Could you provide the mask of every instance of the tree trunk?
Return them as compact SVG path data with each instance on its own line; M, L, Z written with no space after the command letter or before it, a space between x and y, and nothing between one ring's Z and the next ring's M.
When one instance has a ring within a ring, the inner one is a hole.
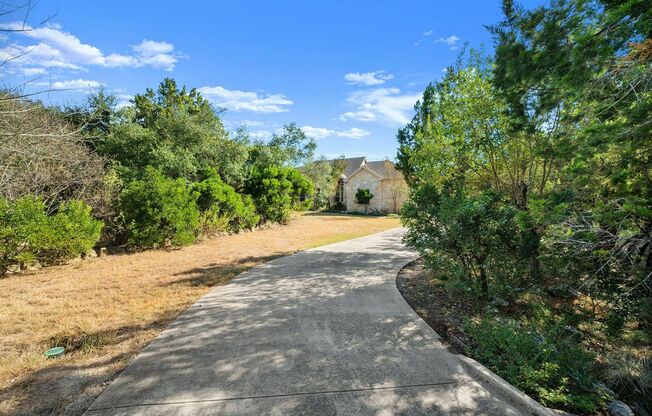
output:
M478 266L482 293L484 298L487 299L489 298L488 277L486 272L485 265L486 256L474 256L473 257Z
M488 279L484 265L485 264L480 264L479 269L480 269L480 273L481 287L484 299L489 299Z
M541 277L541 266L538 257L540 253L540 234L536 224L527 231L528 235L526 243L528 245L527 250L527 257L529 260L529 276L532 281L538 281ZM523 180L519 184L519 192L517 198L517 208L528 213L529 210L528 205L528 197L529 187Z

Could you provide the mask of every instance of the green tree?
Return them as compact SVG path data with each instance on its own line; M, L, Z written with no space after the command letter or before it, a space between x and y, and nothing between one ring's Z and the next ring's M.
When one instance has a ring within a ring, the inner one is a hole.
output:
M355 196L356 203L361 204L365 206L365 215L367 212L368 206L371 200L374 196L370 191L369 189L361 189L359 188L356 193Z
M432 114L431 110L435 103L436 91L434 86L431 84L425 89L421 100L417 101L414 108L415 114L411 122L397 132L397 140L399 146L396 161L396 167L404 176L408 185L414 185L418 183L419 179L417 172L417 163L413 160L413 156L419 149L419 136L423 134L425 128L432 122Z
M33 262L43 245L41 238L43 230L47 223L47 218L45 214L45 206L42 200L31 196L26 196L12 202L4 198L0 198L0 276L5 275L10 268Z
M123 191L120 200L121 208L129 235L129 244L139 247L155 247L169 245L178 246L190 244L195 241L199 219L199 213L196 202L197 196L182 178L172 179L167 177L157 170L148 166L144 171L142 178L131 181Z
M269 147L275 149L282 159L276 162L281 165L286 164L297 167L305 164L313 159L317 144L314 139L310 138L294 123L284 125L281 132L273 135L269 143Z
M616 233L617 224L628 223L621 230L637 239L647 239L652 229L652 190L650 176L651 158L649 113L651 108L649 59L652 44L649 40L652 29L652 9L642 0L614 1L558 0L527 10L510 0L503 3L505 19L491 28L496 44L494 83L501 97L505 99L512 133L523 135L538 155L546 161L543 171L550 167L562 172L553 181L564 181L562 186L574 192L575 228L583 228L582 222L590 217L597 234L605 236ZM636 264L646 263L652 268L652 254L644 250L629 260ZM617 239L595 245L619 252ZM607 217L594 208L606 201L609 207ZM597 269L615 269L613 265ZM619 260L621 256L607 256Z
M496 59L494 83L501 97L505 99L512 133L524 135L541 158L562 167L554 181L572 197L566 200L569 216L556 225L548 240L548 258L559 258L570 248L565 261L572 264L594 296L609 299L611 304L632 312L641 309L640 301L651 296L649 282L652 263L652 197L652 151L650 113L652 109L650 58L652 54L652 8L642 0L618 1L558 0L527 10L509 1L504 2L504 21L490 29L496 40ZM556 198L553 193L545 196L549 200Z
M540 139L549 143L551 139L542 133L529 134L513 129L507 103L496 91L493 85L492 62L481 53L472 50L469 55L468 62L464 64L461 58L455 66L450 67L442 80L429 87L424 94L424 103L430 103L429 109L418 105L418 112L411 124L419 126L408 142L404 140L399 154L403 159L404 169L412 176L411 183L415 189L421 183L435 184L439 190L448 186L461 187L471 195L490 189L508 196L512 205L523 212L529 212L531 199L557 192L562 164L548 153L542 152ZM529 226L523 248L523 254L530 259L530 275L534 281L540 279L539 244L543 224L530 221L521 223ZM399 132L399 140L405 136L403 132Z
M329 202L329 197L335 193L337 184L345 168L344 155L331 161L326 160L324 156L314 161L308 163L300 169L301 171L312 184L314 189L314 194L313 209L319 209L327 207Z
M292 207L292 183L287 179L285 169L274 166L262 168L254 167L251 172L246 185L246 191L253 197L257 210L260 215L263 222L272 222L285 223L289 221Z
M178 89L174 80L165 79L160 85L157 91L147 89L145 94L135 96L133 109L127 114L127 120L112 126L109 132L97 146L98 151L118 163L128 171L133 171L126 176L134 177L148 166L153 166L169 177L196 180L201 171L206 168L214 168L225 182L237 188L242 187L245 176L245 164L248 154L248 144L242 141L232 139L224 128L218 114L202 95L194 89L187 91L185 87Z
M91 213L92 208L79 200L69 200L60 205L57 213L47 218L46 229L42 231L42 246L39 258L43 264L57 263L86 253L94 247L99 238L103 225L102 221L94 219Z

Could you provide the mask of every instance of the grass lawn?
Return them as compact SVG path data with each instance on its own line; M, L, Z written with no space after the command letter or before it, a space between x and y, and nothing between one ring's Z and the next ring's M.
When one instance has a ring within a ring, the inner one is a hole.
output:
M241 272L275 257L318 246L370 234L399 226L399 218L355 216L310 213L295 216L289 225L215 238L178 250L156 250L97 258L69 265L48 268L29 274L10 276L0 280L0 293L4 294L0 307L0 414L81 414L123 367L169 323L213 286L224 283ZM43 354L49 347L64 345L68 353L62 359L45 359Z

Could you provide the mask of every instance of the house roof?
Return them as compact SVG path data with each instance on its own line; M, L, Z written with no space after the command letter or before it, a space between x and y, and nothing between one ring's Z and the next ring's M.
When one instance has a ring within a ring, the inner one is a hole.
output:
M388 160L383 160L381 161L376 161L368 162L364 165L366 167L384 178L399 178L403 176L395 167L394 163Z
M394 163L388 160L367 162L365 157L357 157L353 158L344 158L345 168L342 175L344 178L348 178L360 170L363 166L379 176L383 178L401 178L402 174L396 169ZM335 160L329 160L329 163L333 164Z
M365 163L366 157L357 157L353 158L347 158L343 159L345 164L345 168L342 174L343 176L348 178L352 174L356 171ZM337 159L335 160L329 160L329 163L333 164Z

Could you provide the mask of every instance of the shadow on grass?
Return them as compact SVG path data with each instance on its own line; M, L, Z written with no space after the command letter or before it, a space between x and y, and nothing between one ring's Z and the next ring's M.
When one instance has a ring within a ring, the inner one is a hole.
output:
M67 355L58 359L46 367L36 370L0 391L0 414L21 416L26 415L82 415L101 392L118 374L131 359L143 349L143 342L136 342L137 335L153 330L159 332L169 325L178 315L180 311L170 310L162 314L155 320L138 325L129 325L111 329L87 333L79 333L59 334L48 339L48 345L65 346ZM81 360L85 362L75 362Z
M295 252L289 252L285 253L278 253L266 256L250 256L239 259L233 262L219 263L212 263L205 266L189 269L174 275L185 277L165 284L167 286L183 285L213 287L212 286L224 284L239 274L256 266L262 263L266 263L287 255L293 254Z

